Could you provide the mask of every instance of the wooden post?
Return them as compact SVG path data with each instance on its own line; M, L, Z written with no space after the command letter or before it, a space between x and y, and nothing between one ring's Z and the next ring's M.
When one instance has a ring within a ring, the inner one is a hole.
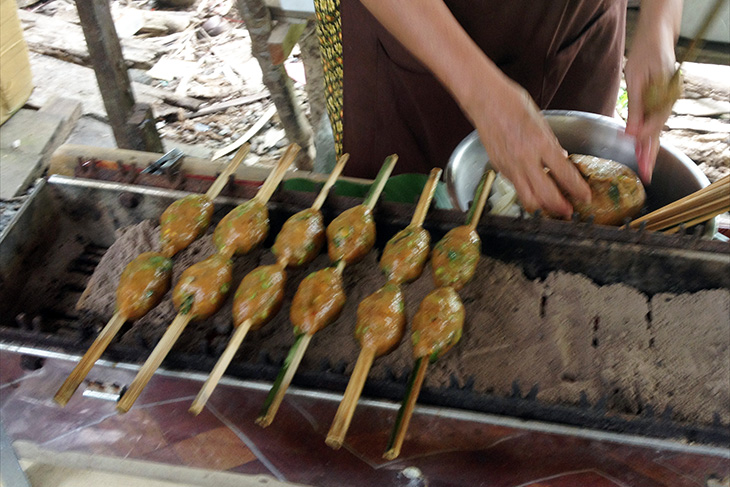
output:
M273 64L278 65L283 64L290 54L293 48L300 39L303 32L307 24L305 23L291 23L284 21L279 21L273 29L268 41L271 58Z
M270 93L289 141L298 144L302 149L296 162L297 168L308 170L312 167L313 152L311 127L296 101L291 80L287 74L283 65L276 65L272 62L271 53L269 49L269 41L273 28L271 15L263 0L237 0L238 9L251 36L253 54L259 62L263 75L263 81Z
M154 123L142 130L139 126L130 122L135 106L135 101L118 37L113 23L108 0L76 0L77 9L89 52L90 57L111 126L119 148L136 150L161 152L159 140ZM148 135L150 128L156 133L154 137ZM153 147L148 147L148 142Z
M155 125L155 120L150 105L143 103L136 103L132 108L131 114L127 122L129 132L137 131L146 151L150 152L163 153L165 152Z

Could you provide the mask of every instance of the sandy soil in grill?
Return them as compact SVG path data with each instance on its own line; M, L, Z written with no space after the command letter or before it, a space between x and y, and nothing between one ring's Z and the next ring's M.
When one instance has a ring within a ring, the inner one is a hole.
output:
M537 385L540 401L557 404L577 404L583 392L592 403L605 397L608 409L614 413L639 414L650 405L659 413L671 406L675 420L709 424L717 417L726 426L730 420L730 289L708 290L690 294L659 294L649 297L631 287L619 284L600 286L581 275L554 272L544 280L528 280L519 267L486 257L481 260L475 279L460 292L467 315L462 342L429 369L425 387L440 388L474 379L474 390L504 396L510 395L515 380L524 392ZM345 270L345 287L349 299L339 320L315 336L302 363L301 370L321 370L322 363L346 364L349 374L360 350L353 336L355 310L359 301L385 283L377 268L377 256L372 252L365 260ZM115 289L123 267L140 252L156 249L158 229L148 221L123 230L92 276L85 308L100 320L107 320L113 312ZM247 338L235 360L254 362L264 349L274 361L283 359L294 339L288 319L289 303L300 281L310 272L328 264L326 255L320 255L308 268L289 271L286 303L274 320ZM175 347L197 351L208 342L220 353L229 336L231 325L231 295L221 311L205 321L191 323ZM158 307L137 322L120 338L124 343L154 346L176 313L168 296ZM388 356L377 359L369 377L382 378L407 374L412 366L409 333L399 348ZM210 234L196 242L175 258L173 284L187 266L213 253ZM429 267L422 277L405 288L408 317L412 317L421 299L433 288ZM274 262L271 253L262 249L235 260L234 287L255 266Z

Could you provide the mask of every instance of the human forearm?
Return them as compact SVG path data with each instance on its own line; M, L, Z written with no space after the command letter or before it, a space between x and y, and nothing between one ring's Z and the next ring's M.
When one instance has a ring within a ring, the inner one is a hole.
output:
M473 41L454 17L442 0L424 0L417 2L392 0L361 0L363 4L390 33L435 75L463 108L471 102L479 91L483 91L484 86L492 86L507 83L508 79L503 74Z
M674 46L678 37L682 13L682 0L643 0L635 37L630 48L625 71L629 101L629 117L627 123L627 133L636 136L636 154L640 176L644 182L649 182L659 148L659 134L671 112L671 101L658 104L653 102L650 93L655 92L662 93L669 90L670 80L675 70Z
M590 201L590 190L561 147L527 91L506 76L473 41L441 0L422 0L417 2L397 0L362 0L362 2L385 28L435 75L455 99L477 130L490 158L492 166L504 174L515 186L523 204L530 211L541 208L560 215L569 215L572 209L559 190L556 184L579 200ZM549 176L544 172L545 167L551 171Z

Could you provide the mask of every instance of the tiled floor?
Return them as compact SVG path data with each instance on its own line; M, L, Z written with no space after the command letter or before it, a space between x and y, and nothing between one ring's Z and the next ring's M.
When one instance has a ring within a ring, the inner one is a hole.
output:
M554 487L591 486L599 487L654 486L693 487L708 485L708 480L730 478L730 459L637 447L570 436L550 434L416 413L400 459L385 462L381 457L396 411L370 406L357 408L344 448L334 452L323 443L337 406L336 402L288 394L274 423L264 430L254 423L266 392L220 385L199 417L186 412L201 383L190 380L156 375L129 414L117 415L113 403L76 394L63 410L51 398L74 363L50 358L40 370L29 372L19 367L20 355L0 350L0 418L11 438L32 441L47 449L107 455L246 474L263 474L287 481L322 486L421 486L427 486ZM96 367L90 377L128 384L135 373L127 370Z

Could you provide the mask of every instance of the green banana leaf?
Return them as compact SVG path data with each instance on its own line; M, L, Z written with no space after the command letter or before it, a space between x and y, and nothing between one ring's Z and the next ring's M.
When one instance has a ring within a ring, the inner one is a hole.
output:
M392 202L416 204L428 178L427 174L402 174L389 178L383 189L382 200ZM341 196L364 198L371 185L339 180L334 184L334 191L336 195ZM284 181L283 186L285 190L308 192L318 192L324 183L316 182L302 178L295 178ZM453 209L444 182L439 182L436 189L432 205L438 209Z

